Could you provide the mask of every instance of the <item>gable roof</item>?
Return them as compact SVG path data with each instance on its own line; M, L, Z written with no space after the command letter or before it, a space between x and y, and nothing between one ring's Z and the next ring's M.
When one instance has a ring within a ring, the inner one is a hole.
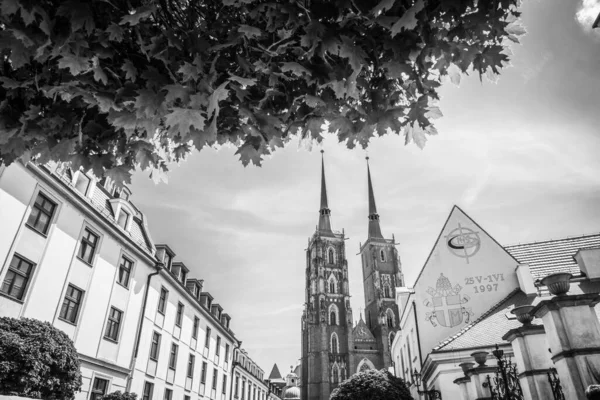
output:
M600 233L575 237L569 237L561 239L538 242L528 243L506 246L505 249L520 263L525 264L529 264L534 279L540 279L548 275L559 272L568 272L576 276L581 275L581 271L573 257L579 249L600 246Z
M487 311L474 321L455 334L447 338L434 348L433 352L440 351L459 350L485 346L492 346L496 344L507 343L501 337L510 329L517 328L522 325L516 318L509 319L506 314L513 308L518 306L532 304L534 299L528 298L521 290L517 288L506 297ZM533 320L534 324L540 324L541 320Z
M369 328L368 328L361 315L358 323L353 329L353 335L356 342L375 342L376 340Z

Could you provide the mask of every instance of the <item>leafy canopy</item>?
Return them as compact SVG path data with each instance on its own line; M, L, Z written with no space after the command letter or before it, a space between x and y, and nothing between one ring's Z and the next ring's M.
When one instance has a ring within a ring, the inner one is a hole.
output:
M393 375L386 371L368 370L354 375L349 379L340 384L331 394L330 400L414 400L404 380Z
M74 399L75 393L80 391L82 381L78 356L73 343L65 333L57 329L47 322L42 322L37 319L0 317L0 374L0 395L13 395L36 398L64 400Z
M462 75L471 71L493 78L508 62L508 43L523 34L516 0L136 0L121 1L33 0L0 0L0 162L8 164L16 160L65 161L121 183L128 182L132 168L149 169L155 178L167 172L167 163L180 160L193 149L230 143L236 146L242 163L259 165L264 156L285 145L294 134L308 140L322 141L322 126L350 146L367 146L371 137L394 132L423 147L428 135L437 134L432 120L442 115L436 104L443 76L458 84Z

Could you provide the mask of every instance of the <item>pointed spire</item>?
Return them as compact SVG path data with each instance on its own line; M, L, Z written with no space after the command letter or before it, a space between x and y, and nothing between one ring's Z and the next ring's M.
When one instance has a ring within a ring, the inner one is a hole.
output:
M326 186L324 167L324 161L323 150L321 150L322 158L322 163L321 186L321 203L319 213L319 223L317 229L320 233L332 233L330 218L330 210L328 207L327 193Z
M379 216L377 212L375 200L372 183L369 164L369 156L366 157L367 162L368 176L368 193L369 213L368 217L369 221L368 233L368 237L371 238L383 239L383 237L379 223Z

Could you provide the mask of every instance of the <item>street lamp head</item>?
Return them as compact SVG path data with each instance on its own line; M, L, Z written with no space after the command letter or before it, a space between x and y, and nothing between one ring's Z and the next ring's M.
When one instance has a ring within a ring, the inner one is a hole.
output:
M414 369L413 373L412 374L413 381L416 386L419 387L421 386L421 373Z

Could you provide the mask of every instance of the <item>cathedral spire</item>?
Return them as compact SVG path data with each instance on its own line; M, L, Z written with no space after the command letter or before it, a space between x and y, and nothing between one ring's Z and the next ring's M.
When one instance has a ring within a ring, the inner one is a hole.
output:
M369 164L369 157L366 157L367 162L368 178L368 193L369 211L368 220L369 218L368 237L370 238L383 239L379 222L379 216L377 212L375 200L372 183Z
M324 167L324 161L323 150L321 150L322 158L321 188L321 198L319 214L320 214L319 218L318 231L326 233L332 233L330 218L330 210L328 204L326 185Z

